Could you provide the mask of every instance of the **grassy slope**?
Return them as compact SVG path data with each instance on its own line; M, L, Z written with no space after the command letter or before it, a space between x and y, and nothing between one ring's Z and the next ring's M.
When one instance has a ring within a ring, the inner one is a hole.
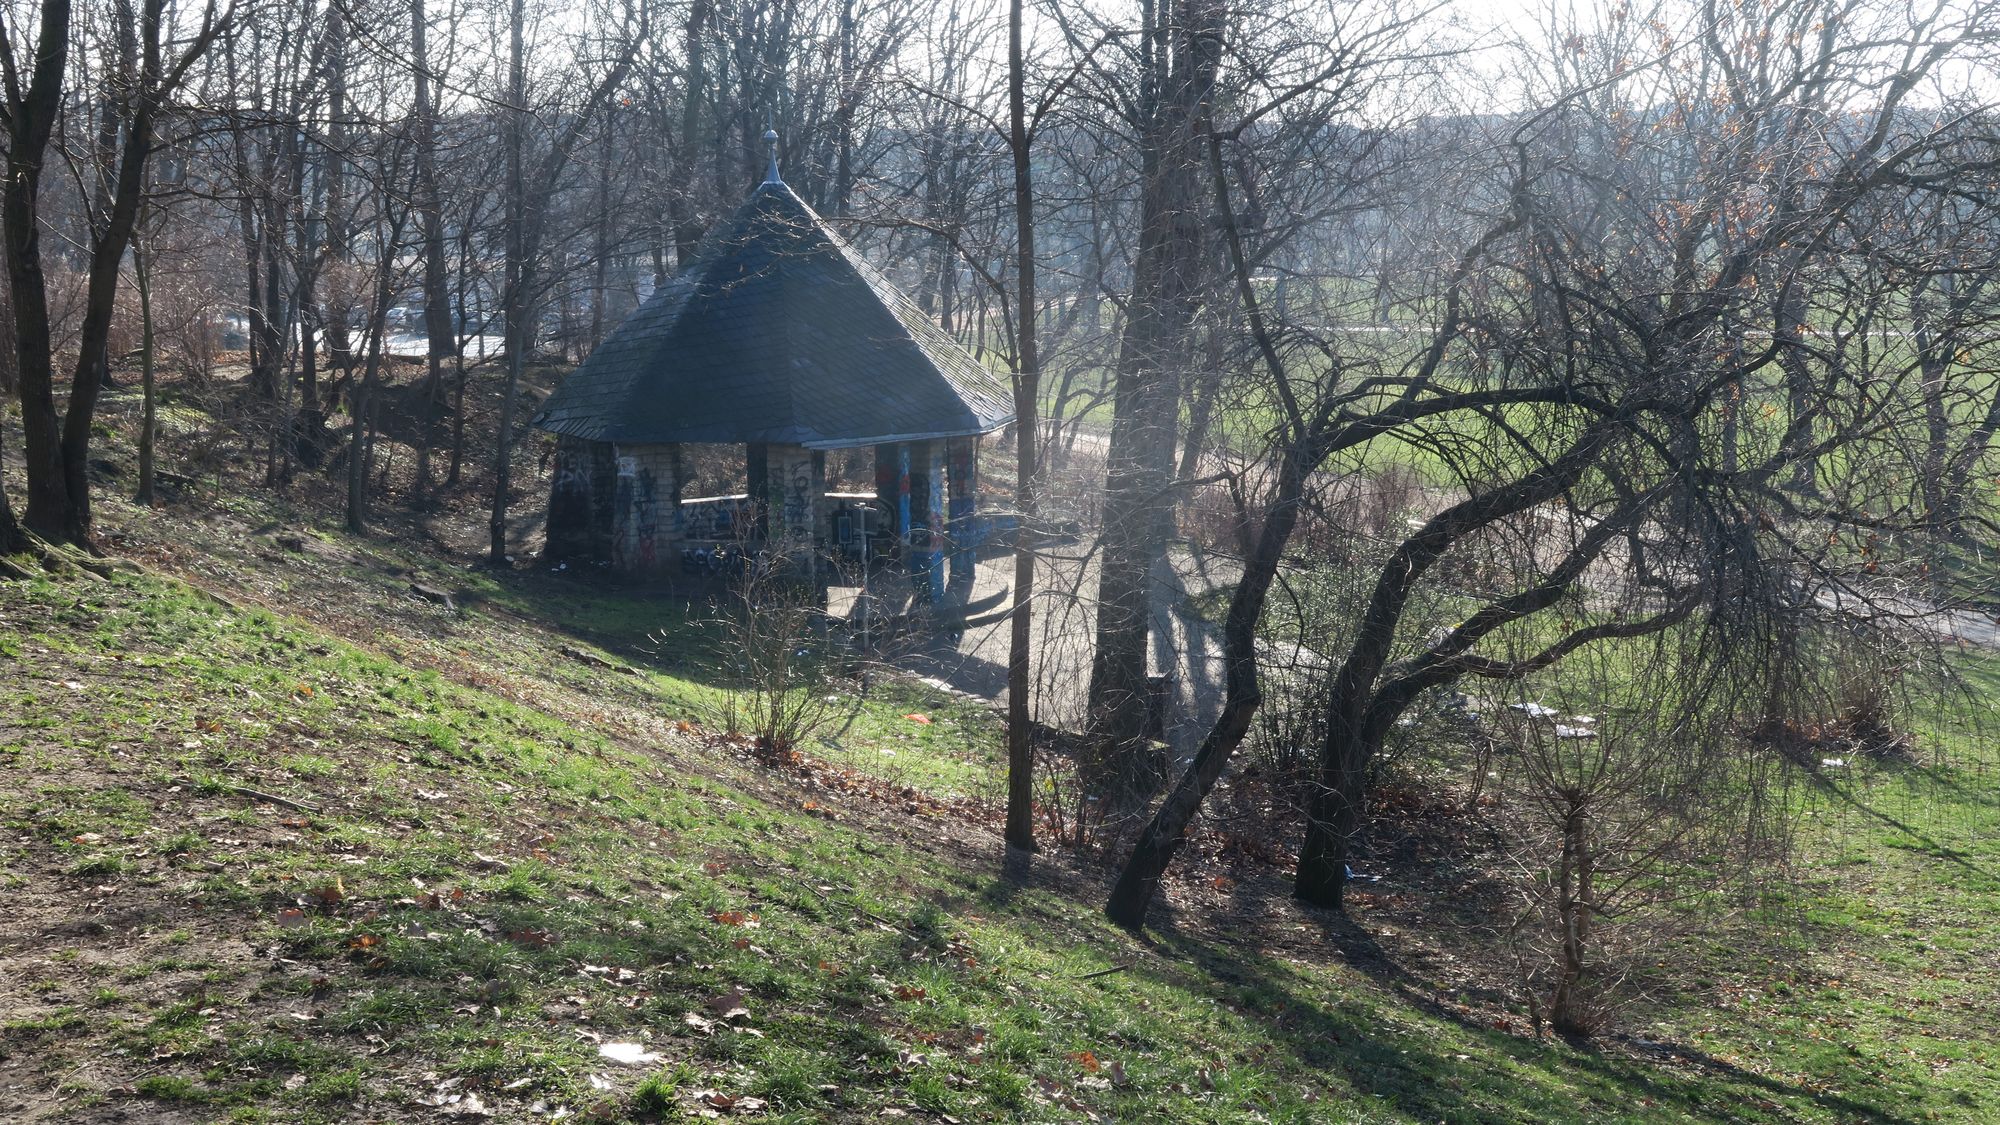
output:
M700 645L677 640L658 671L615 672L561 656L566 644L633 659L634 634L676 615L642 596L536 576L485 577L393 543L317 538L299 555L271 548L269 511L213 523L126 514L136 553L228 591L232 607L169 578L0 585L0 1117L87 1120L421 1120L445 1111L426 1102L473 1095L500 1120L548 1120L560 1106L612 1120L678 1119L708 1092L764 1099L763 1116L808 1121L907 1113L984 1120L1348 1121L1985 1120L2000 1118L2000 977L1992 937L2000 918L2000 813L1989 753L1967 732L1951 732L1953 768L1885 772L1857 794L1873 813L1826 800L1799 942L1755 953L1719 940L1677 977L1685 991L1638 1015L1644 1037L1590 1050L1525 1037L1519 1017L1474 995L1427 950L1427 904L1388 894L1349 924L1294 909L1276 872L1241 871L1230 913L1201 910L1187 885L1161 934L1136 941L1099 921L1099 877L1054 861L1019 879L999 871L995 837L958 814L992 792L992 719L907 684L862 704L831 758L894 783L833 771L775 776L749 766L736 747L678 727L705 696ZM396 596L411 577L460 589L470 606L457 613ZM660 1060L630 1067L598 1058L598 1040L640 1042ZM246 789L312 804L309 811L264 801ZM900 717L918 707L939 721L924 729Z

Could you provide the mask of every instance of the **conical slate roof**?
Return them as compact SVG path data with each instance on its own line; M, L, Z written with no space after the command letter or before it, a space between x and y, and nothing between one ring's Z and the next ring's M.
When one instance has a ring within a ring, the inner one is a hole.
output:
M636 444L681 442L788 443L820 448L985 433L1012 419L1011 398L1006 386L841 240L790 188L773 177L707 242L694 264L627 317L557 389L534 421L545 430L589 440Z

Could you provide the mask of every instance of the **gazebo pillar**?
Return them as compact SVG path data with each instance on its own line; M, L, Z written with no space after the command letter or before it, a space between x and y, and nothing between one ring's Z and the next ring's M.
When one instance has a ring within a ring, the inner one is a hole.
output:
M949 439L947 445L949 492L948 528L949 534L950 568L948 591L953 601L962 604L968 600L975 583L977 543L973 541L977 505L979 440L976 435Z
M763 495L752 499L759 500L768 520L765 550L780 558L800 576L819 584L817 540L824 501L824 455L795 444L763 444Z
M548 513L544 561L555 562L572 558L605 559L611 557L616 513L616 450L610 443L590 441L566 435L558 436Z
M945 443L939 439L912 443L911 458L921 468L921 477L913 480L913 506L918 514L914 516L922 530L920 537L912 536L915 551L910 560L910 572L918 601L935 605L942 602L945 594L945 577L943 555L946 537L945 516Z
M885 443L874 446L875 495L877 500L887 512L891 523L888 530L893 535L900 537L904 528L896 522L899 503L899 483L901 477L899 447L896 443Z
M911 508L912 503L911 450L908 443L898 443L893 446L894 454L893 492L891 500L896 522L895 531L906 562L912 546L912 531Z
M739 534L747 540L744 545L746 550L753 544L768 539L770 527L769 516L769 499L768 446L760 441L745 445L746 495L752 523L747 529L739 529Z
M823 499L823 455L797 445L767 444L765 448L765 502L769 517L769 538L794 546L810 547L815 543L819 522L819 508Z
M616 446L614 497L610 525L610 555L614 568L637 574L659 574L679 563L681 528L679 508L680 474L678 445L670 444Z

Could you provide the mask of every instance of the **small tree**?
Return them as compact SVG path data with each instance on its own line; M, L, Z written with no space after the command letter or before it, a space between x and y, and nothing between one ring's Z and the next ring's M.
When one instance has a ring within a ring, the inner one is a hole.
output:
M732 734L746 734L754 739L759 755L774 763L789 761L799 746L831 728L843 716L835 690L840 673L840 660L817 589L783 569L746 554L744 572L733 584L731 603L720 609L715 622L720 632L720 660L726 682L710 721Z
M1489 718L1501 751L1491 759L1522 910L1514 922L1530 1005L1558 1034L1597 1034L1634 968L1655 961L1660 946L1691 926L1711 923L1743 891L1782 870L1789 837L1789 802L1773 797L1789 778L1781 760L1749 741L1742 718L1756 711L1736 686L1750 681L1705 659L1698 629L1691 628L1597 651L1564 666L1561 675L1524 682L1519 701ZM1688 662L1715 674L1687 676Z

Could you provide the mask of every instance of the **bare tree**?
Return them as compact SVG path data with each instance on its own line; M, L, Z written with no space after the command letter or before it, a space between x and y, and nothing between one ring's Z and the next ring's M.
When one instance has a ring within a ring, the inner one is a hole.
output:
M84 317L67 407L59 412L55 404L55 356L51 340L49 301L41 251L39 205L50 141L63 111L71 35L69 0L48 0L39 6L38 30L32 43L20 42L20 29L11 23L0 24L0 79L4 79L8 142L4 214L23 415L28 491L24 525L49 539L88 545L91 524L88 467L91 426L107 360L107 346L120 270L136 218L152 146L155 121L167 99L234 17L211 3L202 11L196 31L170 59L164 52L167 0L142 0L136 19L137 43L133 69L121 76L118 100L122 131L103 211L91 215Z
M507 367L496 444L494 489L489 522L489 562L496 566L509 565L506 537L511 492L515 410L523 367L535 343L533 315L544 287L539 262L548 213L546 201L569 164L595 113L600 112L631 70L644 28L639 11L627 7L625 25L613 39L614 57L557 130L531 169L528 152L531 112L527 99L526 0L513 0L509 23L510 44L506 135L506 283L502 299Z
M1602 40L1580 33L1559 44L1548 108L1508 120L1491 151L1490 180L1465 182L1458 197L1488 210L1484 228L1437 283L1401 304L1426 322L1413 356L1392 364L1356 362L1366 337L1251 325L1271 383L1283 405L1288 433L1310 436L1304 467L1342 449L1405 443L1449 474L1378 568L1329 681L1296 891L1308 903L1339 905L1350 851L1364 827L1367 780L1387 732L1418 698L1467 676L1507 681L1540 672L1589 647L1703 623L1712 652L1765 651L1803 635L1830 602L1849 614L1886 612L1894 597L1850 546L1858 528L1915 527L1909 471L1832 472L1837 448L1884 453L1885 434L1915 432L1908 366L1880 343L1907 291L1848 267L1872 250L1850 227L1865 199L1918 186L1944 147L1933 119L1909 112L1904 100L1925 74L1983 30L1936 25L1892 36L1893 16L1868 27L1802 2L1744 15L1662 8L1655 21L1683 15L1711 33L1677 39L1702 45L1706 66L1638 65L1623 17L1609 21ZM1112 898L1112 916L1136 925L1156 879L1257 697L1241 645L1254 639L1258 609L1239 588L1228 626L1232 692L1222 720L1143 839ZM1413 636L1408 610L1428 590L1462 599L1459 625ZM1761 424L1725 450L1723 402L1756 402ZM1537 544L1505 568L1463 566L1511 541ZM1813 393L1802 403L1778 354L1800 348ZM1831 340L1793 332L1798 291L1809 289L1808 319L1831 326ZM1241 258L1232 252L1243 305L1256 309ZM1537 639L1518 657L1493 653L1521 636ZM1292 369L1327 373L1302 395ZM1804 460L1818 463L1809 489L1795 471ZM1265 535L1286 510L1276 504L1262 516Z

